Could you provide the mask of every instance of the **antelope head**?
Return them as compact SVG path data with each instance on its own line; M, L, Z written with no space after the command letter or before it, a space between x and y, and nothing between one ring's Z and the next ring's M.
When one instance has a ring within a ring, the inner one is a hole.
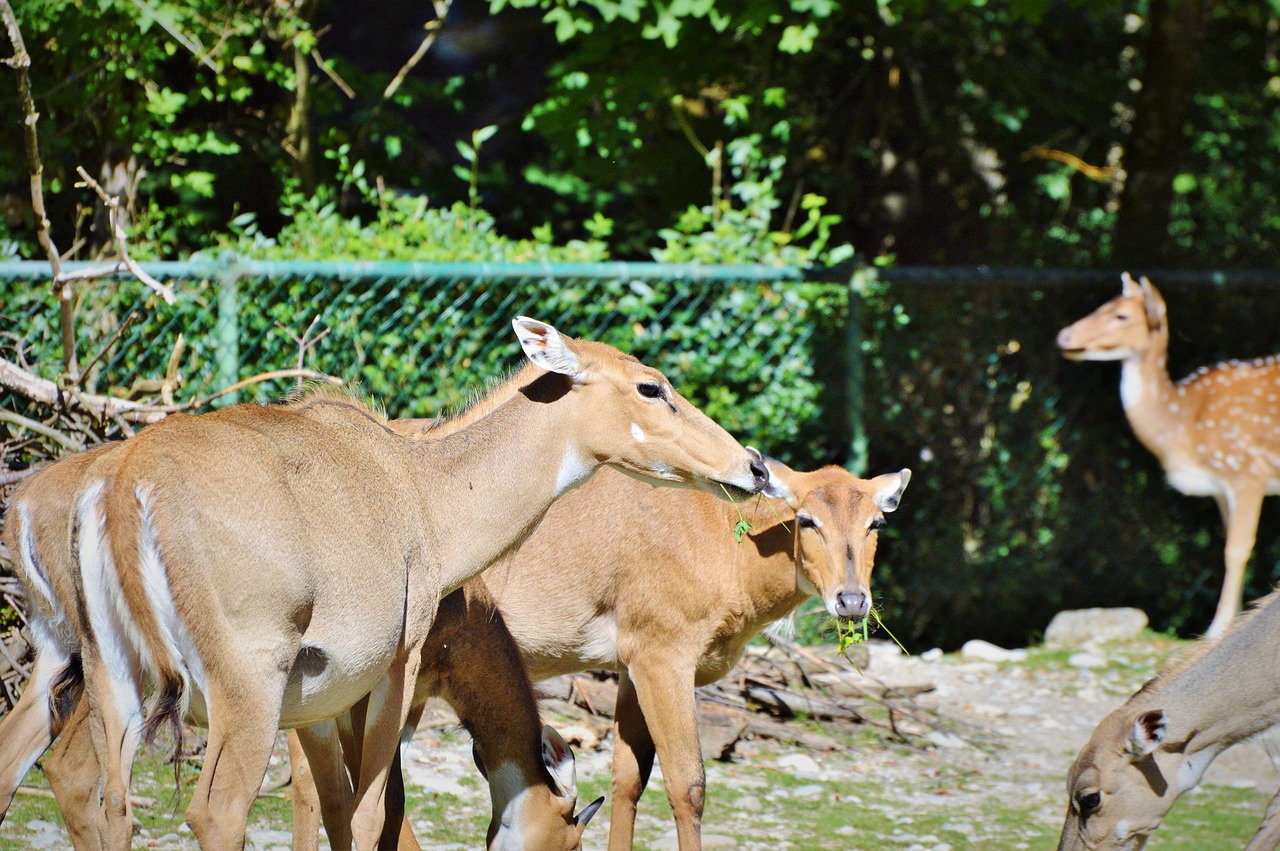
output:
M1166 307L1162 296L1145 276L1137 283L1127 272L1122 275L1122 293L1099 307L1090 314L1062 330L1057 337L1057 344L1067 359L1100 361L1121 360L1140 357L1162 339L1167 343Z
M544 725L541 746L543 777L532 785L521 778L518 767L508 764L495 769L495 776L490 777L477 751L472 750L477 767L490 783L494 814L488 830L487 847L490 851L576 851L581 848L581 838L586 826L603 804L604 797L598 798L575 815L577 796L575 757L570 747L553 728Z
M531 361L550 372L569 377L567 393L576 394L578 416L587 418L578 432L585 439L573 449L580 455L566 457L560 476L564 490L584 482L596 464L604 463L650 483L697 488L725 499L727 493L738 499L761 491L768 482L768 472L759 453L743 447L721 427L677 393L662 373L607 345L564 337L548 324L520 316L512 322L523 349Z
M912 474L908 469L867 480L858 479L839 467L831 466L809 473L799 473L769 458L770 483L765 495L783 498L795 514L795 554L798 584L804 590L819 595L831 616L843 619L864 618L870 613L872 600L870 586L879 529L883 527L886 513L895 511Z
M1058 851L1080 851L1100 849L1127 851L1141 850L1179 796L1197 784L1216 752L1205 750L1189 756L1185 751L1185 743L1175 742L1169 737L1169 723L1163 710L1134 705L1134 700L1107 716L1096 729L1074 764L1068 776L1069 805Z

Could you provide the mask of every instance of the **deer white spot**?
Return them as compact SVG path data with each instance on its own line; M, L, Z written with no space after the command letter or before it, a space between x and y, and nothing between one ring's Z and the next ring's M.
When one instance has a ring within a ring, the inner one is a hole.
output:
M630 427L631 433L634 439L639 443L645 442L646 436L642 428L638 424L633 422Z
M559 496L585 482L592 472L586 461L577 451L575 447L567 447L557 477L555 494Z
M1129 826L1127 820L1122 819L1117 822L1115 830L1115 836L1117 840L1123 841L1129 836Z
M661 478L673 478L673 472L671 467L665 463L660 461L656 461L651 464L654 473Z
M1122 367L1121 384L1121 392L1122 404L1125 409L1129 409L1140 402L1145 392L1145 381L1141 373L1141 367L1136 361L1125 361Z

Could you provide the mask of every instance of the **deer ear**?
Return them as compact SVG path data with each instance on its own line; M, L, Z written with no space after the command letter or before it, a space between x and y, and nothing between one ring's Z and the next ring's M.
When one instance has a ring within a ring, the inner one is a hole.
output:
M1143 276L1140 280L1142 293L1149 326L1154 329L1162 329L1165 323L1166 311L1166 304L1162 296L1147 277Z
M549 371L577 378L581 374L582 368L578 357L572 349L569 341L558 332L553 326L527 317L520 316L511 321L517 337L527 357L535 364Z
M904 468L898 472L879 476L867 482L869 494L880 509L885 512L894 512L899 505L901 497L911 479L911 472L908 468Z
M1121 274L1122 280L1122 296L1130 298L1143 298L1143 293L1142 288L1132 277L1129 272L1126 271Z
M1167 735L1167 720L1163 710L1152 710L1144 713L1136 718L1126 742L1126 751L1131 761L1135 762L1153 753L1164 741Z
M549 726L544 726L542 734L542 751L543 761L553 781L557 795L562 798L576 801L577 794L575 758L571 748L555 729Z
M798 507L798 498L785 480L795 472L786 465L776 459L765 457L764 462L769 474L769 481L763 491L765 496L774 499L783 499L790 508L794 509Z

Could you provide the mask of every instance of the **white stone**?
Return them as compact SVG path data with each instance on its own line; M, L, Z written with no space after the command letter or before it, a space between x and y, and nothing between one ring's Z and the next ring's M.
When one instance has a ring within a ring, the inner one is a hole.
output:
M961 658L967 661L1002 662L1015 661L1025 657L1025 653L1020 655L1015 651L1004 648L983 640L975 639L965 642L961 649L960 654Z
M1101 657L1089 652L1081 652L1070 655L1067 663L1073 667L1082 668L1096 668L1105 666L1108 662Z
M1093 608L1061 611L1054 616L1046 630L1044 643L1047 648L1059 649L1079 646L1087 641L1107 641L1132 638L1140 634L1148 625L1147 615L1142 610L1134 608Z
M821 768L814 759L806 754L800 753L792 753L781 757L778 761L778 767L790 771L793 775L802 777L807 776L815 776L820 774Z

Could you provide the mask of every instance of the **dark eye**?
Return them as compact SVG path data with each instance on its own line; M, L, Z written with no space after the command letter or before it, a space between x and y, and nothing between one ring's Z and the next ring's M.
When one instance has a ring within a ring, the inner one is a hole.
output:
M813 517L806 515L797 515L796 519L800 528L815 528L817 524Z
M882 516L878 516L871 521L867 527L871 530L879 530L886 526L886 519Z
M644 397L653 399L662 397L662 392L661 388L657 383L649 382L643 382L637 385L638 392Z
M1121 312L1116 314L1116 319L1120 321L1128 321L1130 317L1129 314Z
M1091 792L1082 792L1076 796L1076 804L1079 811L1082 815L1086 815L1097 809L1100 805L1101 801L1101 794L1096 790Z

